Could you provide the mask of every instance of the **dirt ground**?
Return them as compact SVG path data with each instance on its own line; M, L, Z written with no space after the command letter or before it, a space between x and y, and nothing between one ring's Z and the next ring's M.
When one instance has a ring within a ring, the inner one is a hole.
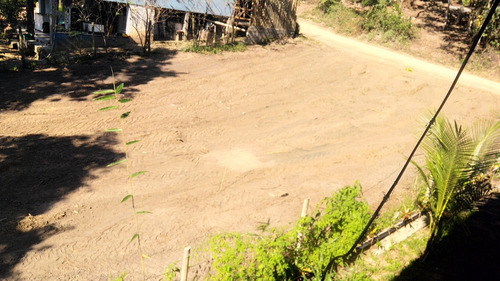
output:
M449 23L445 25L447 2L423 0L405 0L397 2L401 5L403 15L410 18L413 25L416 29L415 38L406 43L395 43L391 41L384 41L383 36L372 33L368 34L355 26L348 26L349 36L365 42L375 42L390 49L405 53L424 60L448 66L454 69L458 69L466 55L472 42L471 32L468 26L468 18L464 16L461 22L455 17L451 17ZM469 62L466 69L480 76L495 81L500 81L500 53L492 48L482 48L480 43ZM298 13L303 17L325 26L332 25L328 22L319 22L322 14L311 11L320 4L318 0L306 0L298 6ZM346 0L341 2L350 7L358 10L363 10L359 2ZM347 33L343 29L333 25L332 28L341 34ZM459 2L451 1L455 5Z
M2 74L0 86L0 235L0 279L9 280L106 280L127 271L130 280L140 280L140 263L135 243L128 243L135 232L130 202L120 204L121 199L130 192L123 167L104 168L108 164L124 157L119 134L103 133L104 129L121 126L115 112L96 112L107 103L92 102L92 91L109 88L112 82L109 66L113 66L116 82L125 84L125 93L135 99L124 105L124 110L133 112L123 125L127 141L141 139L129 153L132 171L147 170L147 174L134 179L137 207L153 213L140 217L140 233L145 253L150 257L146 262L147 280L159 280L167 265L180 259L185 246L198 247L210 234L232 231L256 231L258 225L269 220L272 226L285 226L299 217L303 200L310 197L312 206L336 190L359 180L363 186L365 199L373 206L378 204L404 162L422 129L419 121L428 111L436 109L451 83L449 70L368 45L343 39L305 21L301 32L307 37L289 41L286 45L252 46L247 52L206 55L168 51L145 58L133 57L27 72ZM465 123L481 118L500 118L500 84L468 75L458 85L443 111L446 116ZM413 188L414 176L411 169L399 185L392 203L401 203Z

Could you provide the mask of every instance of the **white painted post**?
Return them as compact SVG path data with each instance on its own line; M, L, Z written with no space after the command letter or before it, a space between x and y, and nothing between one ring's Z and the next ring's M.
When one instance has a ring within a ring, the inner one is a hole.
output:
M181 275L180 281L187 281L188 275L189 259L191 247L188 247L184 248L184 254L182 262Z

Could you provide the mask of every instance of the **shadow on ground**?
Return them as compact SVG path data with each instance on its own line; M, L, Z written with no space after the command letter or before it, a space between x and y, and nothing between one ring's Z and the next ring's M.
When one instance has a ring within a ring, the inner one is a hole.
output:
M447 236L434 247L425 260L421 257L413 262L401 272L399 276L395 277L392 281L427 280L500 280L500 267L498 264L498 255L500 252L500 194L496 193L480 204L479 210L472 215L466 220L465 225L453 228L448 236Z
M51 236L66 230L58 222L58 218L45 214L53 205L75 190L85 187L86 182L96 176L96 171L102 172L106 165L123 158L123 154L115 151L112 147L117 144L116 137L112 132L97 136L52 136L43 134L19 136L0 136L0 279L16 280L15 266L20 263L29 251L36 250L39 243ZM134 96L138 91L133 87L144 84L158 77L177 76L176 72L168 71L169 59L176 55L176 51L163 50L146 56L129 56L122 52L109 54L95 59L87 59L75 64L45 68L41 70L2 73L0 77L0 112L19 111L29 108L33 102L40 100L58 102L64 98L77 102L91 100L93 91L112 88L112 83L110 67L114 70L117 83L125 83L127 95Z
M412 8L419 12L415 17L422 19L423 23L417 25L418 27L423 28L432 33L441 34L443 42L440 47L441 49L455 57L464 57L468 50L471 40L467 26L468 22L466 17L459 19L451 15L447 25L445 20L446 16L447 4L441 1L423 1L415 1L411 2Z
M110 148L117 143L115 134L105 134L95 138L86 136L54 137L43 135L30 135L19 137L0 137L0 278L15 279L12 271L15 265L36 245L48 237L65 230L60 228L54 220L47 218L42 221L37 221L36 216L44 213L56 202L62 199L72 191L85 186L85 181L93 178L95 169L103 168L108 164L119 159L124 156Z
M176 55L176 51L170 50L141 57L135 56L130 57L124 53L113 53L94 59L85 59L75 64L53 67L35 71L26 70L19 72L9 72L1 74L0 93L0 111L11 110L24 110L37 100L50 100L56 102L63 96L69 96L71 100L78 101L87 100L87 97L97 90L111 87L111 80L107 78L111 76L110 66L112 67L117 77L121 77L116 83L125 83L128 93L134 94L134 86L145 84L158 77L169 77L179 74L165 69L170 64L169 59Z

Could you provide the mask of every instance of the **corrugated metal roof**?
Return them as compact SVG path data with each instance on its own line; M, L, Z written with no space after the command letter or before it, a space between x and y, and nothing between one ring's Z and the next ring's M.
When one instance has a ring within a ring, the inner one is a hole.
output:
M111 2L126 3L135 5L144 6L147 1L148 5L157 7L170 9L175 10L188 12L192 12L204 14L205 13L217 16L224 16L229 17L233 14L234 8L234 4L235 0L105 0Z

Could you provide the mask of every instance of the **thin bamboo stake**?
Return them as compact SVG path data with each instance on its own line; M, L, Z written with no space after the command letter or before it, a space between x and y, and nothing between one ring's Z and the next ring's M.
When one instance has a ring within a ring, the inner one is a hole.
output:
M188 275L189 259L191 247L187 247L185 248L184 249L184 254L182 262L181 274L181 278L180 281L187 281Z
M302 211L301 214L301 218L305 218L307 216L307 212L310 199L308 198L306 198L303 203ZM300 250L302 237L303 236L302 233L298 233L297 238L298 240L297 245L297 249L295 250L299 251Z

